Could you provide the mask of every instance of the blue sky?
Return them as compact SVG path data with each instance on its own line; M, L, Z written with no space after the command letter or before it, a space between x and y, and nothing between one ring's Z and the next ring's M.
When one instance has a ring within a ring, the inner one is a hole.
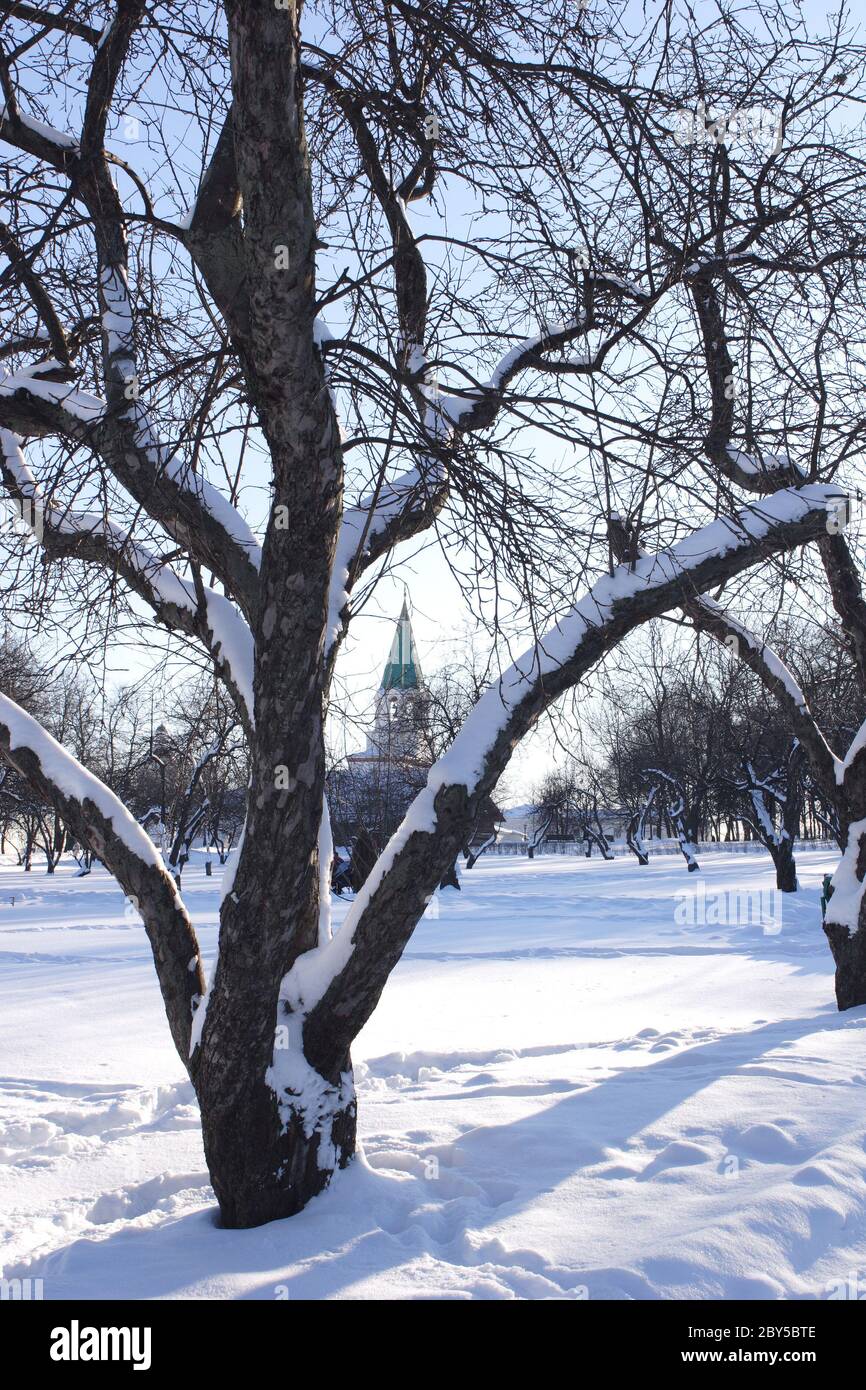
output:
M472 614L437 545L424 538L401 549L399 564L379 581L375 592L354 622L340 659L339 672L362 722L365 709L370 710L391 637L392 623L400 609L405 586L411 596L413 624L423 669L428 673L458 657L473 626ZM186 130L179 116L173 115L167 119L175 154L172 170L154 171L155 183L163 185L163 203L168 215L177 214L192 200L199 164L196 146L185 147ZM118 113L110 144L140 169L148 167L148 123L160 94L151 84L145 106ZM555 745L542 730L524 743L515 758L510 779L517 799L552 764ZM420 227L464 227L473 210L457 184L440 199L444 216L425 205L413 208L412 219ZM154 652L150 633L140 645L125 645L112 663L117 669L112 679L122 682L144 671ZM254 526L262 521L266 495L264 472L259 478L253 471L243 502L249 519ZM534 448L553 466L563 446L527 430L526 446ZM830 9L811 0L799 6L808 26L823 29ZM703 3L696 13L714 14L715 6ZM49 112L49 118L62 125L62 113ZM361 729L348 743L358 746L362 741ZM323 279L328 271L326 254L322 262ZM307 16L305 24L316 23Z

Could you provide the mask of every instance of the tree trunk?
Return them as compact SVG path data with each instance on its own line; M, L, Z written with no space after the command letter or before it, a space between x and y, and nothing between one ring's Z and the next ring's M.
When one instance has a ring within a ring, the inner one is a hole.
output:
M262 1001L260 972L231 970L220 979L219 967L207 1008L199 1059L192 1072L200 1105L205 1153L223 1225L232 1228L255 1226L294 1215L327 1186L335 1170L346 1166L355 1152L356 1106L351 1061L348 1051L330 1075L321 1076L303 1054L302 1021L279 996L279 980L272 990L272 1008Z
M836 967L835 982L837 1004L840 1011L866 1004L866 894L863 889L866 878L866 833L862 819L856 828L852 827L854 834L847 845L826 905L824 927ZM852 931L848 923L837 920L841 915L850 921L854 915L851 904L859 898L856 913L856 925ZM845 908L841 904L840 881L844 884Z
M852 935L847 927L828 920L824 927L836 967L835 976L835 987L837 1004L840 1011L866 1004L866 930L862 924L859 930Z
M798 887L794 849L797 832L800 824L803 801L803 774L804 752L796 741L787 760L787 794L781 806L781 819L783 834L779 843L772 852L776 870L776 887L783 892L796 892Z
M782 892L797 892L796 862L794 856L794 842L789 838L781 841L780 845L771 847L771 851L776 871L776 888Z
M461 886L459 880L457 870L457 864L456 859L449 867L443 875L439 885L440 888L450 887L461 891ZM471 868L475 861L473 859L471 863L466 865Z
M649 862L648 851L644 838L646 821L650 814L658 790L658 786L652 786L641 808L632 815L628 823L626 831L626 841L628 846L636 856L640 866L647 866Z
M687 865L688 873L699 871L700 867L695 855L695 843L694 838L687 825L685 816L681 808L671 811L675 834Z
M647 866L649 862L647 851L642 836L643 813L639 812L631 817L626 830L626 841L629 848L635 855L640 866Z
M298 1214L313 1197L324 1191L336 1169L346 1167L354 1155L356 1138L356 1107L353 1087L338 1087L343 1103L329 1112L325 1127L314 1127L302 1112L279 1107L274 1093L250 1067L235 1069L232 1085L245 1084L238 1071L246 1070L246 1089L235 1090L233 1101L225 1099L218 1087L206 1086L199 1094L206 1160L219 1206L221 1224L229 1229L251 1227Z

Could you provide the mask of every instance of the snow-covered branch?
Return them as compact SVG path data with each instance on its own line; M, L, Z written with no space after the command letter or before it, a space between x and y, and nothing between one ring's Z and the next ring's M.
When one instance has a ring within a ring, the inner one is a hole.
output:
M21 111L17 104L6 101L0 112L0 138L34 157L51 165L59 171L70 173L77 162L79 154L78 142L74 136L56 129Z
M866 601L863 596L861 578L858 566L849 546L841 524L843 520L847 520L848 508L838 511L833 530L820 539L819 548L834 606L859 671L861 680L866 684Z
M0 426L25 437L43 437L55 434L94 450L139 505L201 564L213 569L249 617L257 610L260 546L246 523L224 495L157 440L141 402L128 399L122 418L99 397L40 375L53 364L43 362L26 371L13 372L0 379ZM115 363L122 357L122 345L111 348Z
M175 1046L186 1064L194 1009L204 992L204 980L196 937L189 915L153 843L116 796L13 701L0 694L0 753L40 798L55 806L63 821L81 843L90 846L122 886L132 906L141 913L150 943Z
M326 637L326 653L332 654L347 624L349 595L358 576L396 544L418 534L433 524L446 499L447 477L444 469L432 456L425 466L411 469L392 481L383 481L377 490L362 499L359 505L344 510L333 566Z
M714 600L705 594L690 596L681 608L696 630L708 633L753 671L783 705L797 737L807 753L815 776L826 792L836 786L838 760L830 748L810 709L804 692L783 660L769 644L728 613ZM609 535L614 553L621 559L629 553L630 541L618 519L609 522ZM817 538L820 546L826 533L826 528ZM838 505L838 499L830 504L831 511Z
M37 518L44 552L51 558L69 557L98 565L121 576L130 589L150 605L158 619L172 630L197 638L205 645L234 701L238 715L248 732L253 724L253 638L248 624L228 598L209 587L182 579L166 561L153 554L102 514L80 512L47 504L23 454L20 439L8 430L0 430L0 469L9 494Z
M783 660L768 643L731 616L707 595L700 595L683 606L683 611L697 630L707 632L752 670L783 707L797 737L809 756L814 775L824 790L828 792L836 786L838 759L828 744L813 715L804 692Z
M779 551L789 550L822 534L828 509L840 497L837 487L813 486L780 492L732 517L713 521L670 549L618 567L612 575L602 577L572 611L500 676L474 707L448 750L431 769L426 785L380 857L338 933L325 948L302 955L285 983L283 997L304 1013L307 1055L330 1067L369 1014L443 871L458 853L482 796L488 795L506 767L515 746L556 698L579 682L630 630Z
M102 339L106 401L38 376L46 364L6 377L0 385L0 424L24 436L57 433L92 447L132 496L196 560L215 572L252 622L257 611L259 546L231 502L159 442L141 395L141 374L136 360L133 305L128 282L128 254L125 215L104 146L109 110L136 29L145 11L145 0L126 0L114 10L110 24L97 42L88 80L81 133L78 139L53 130L21 114L10 87L0 121L0 137L64 172L92 218Z

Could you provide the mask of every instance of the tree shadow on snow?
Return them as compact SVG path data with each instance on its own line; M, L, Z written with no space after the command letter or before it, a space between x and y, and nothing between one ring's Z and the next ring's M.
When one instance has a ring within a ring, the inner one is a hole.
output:
M711 1159L696 1145L681 1141L667 1145L644 1133L671 1111L718 1079L766 1075L807 1085L866 1084L866 1073L819 1079L813 1057L797 1062L796 1042L818 1033L865 1029L866 1008L840 1015L828 1014L773 1022L689 1046L641 1065L626 1067L596 1083L576 1083L562 1095L563 1081L541 1082L530 1094L560 1097L530 1115L467 1130L452 1144L379 1152L369 1140L369 1158L361 1157L299 1216L250 1231L223 1231L215 1223L215 1207L165 1215L149 1226L118 1223L94 1236L87 1234L51 1254L4 1271L5 1276L43 1277L45 1298L105 1299L210 1297L288 1300L371 1296L430 1297L574 1297L582 1276L578 1268L558 1268L532 1250L506 1250L495 1234L485 1239L484 1230L531 1207L542 1196L587 1170L594 1180L626 1178L647 1182L646 1202L660 1200L649 1181L666 1169ZM758 1161L804 1163L811 1155L793 1136L790 1152L772 1152L774 1126L749 1123L747 1106L737 1120L718 1125L707 1138L729 1146L769 1143L770 1151L751 1155ZM653 1287L637 1273L619 1270L614 1297L658 1297ZM458 1093L447 1071L441 1081L450 1089L424 1098L453 1101L471 1096L464 1085ZM479 1089L488 1096L498 1091L487 1076ZM504 1079L500 1094L514 1094ZM617 1151L629 1161L614 1162Z

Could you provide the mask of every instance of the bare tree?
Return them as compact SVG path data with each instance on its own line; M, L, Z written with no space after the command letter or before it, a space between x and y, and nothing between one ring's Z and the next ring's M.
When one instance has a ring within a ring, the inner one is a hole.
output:
M785 759L762 772L758 771L752 758L744 757L741 776L731 784L749 799L751 810L748 820L756 838L764 845L772 857L776 873L776 884L780 891L789 892L797 891L797 881L794 844L799 827L802 801L802 780L801 773L802 751L796 739Z
M34 603L44 622L77 612L81 639L143 613L198 650L224 683L250 747L250 783L244 839L222 897L218 967L206 988L191 916L153 843L116 796L9 698L0 699L0 750L17 772L100 857L141 910L173 1037L198 1094L208 1164L225 1225L248 1226L298 1211L354 1153L356 1118L350 1051L424 910L525 733L637 626L826 533L827 513L844 491L833 479L862 427L847 358L829 380L824 359L861 324L862 172L832 124L839 91L825 79L860 58L838 24L804 53L799 18L767 5L756 36L727 14L682 45L689 8L667 3L641 30L541 0L326 4L303 20L297 0L226 0L226 4L73 3L56 10L4 2L1 139L14 151L5 180L2 471L10 500L37 515L44 568L21 555L6 588L10 605ZM496 672L384 850L336 935L331 933L324 727L335 662L350 620L377 575L421 536L438 536L452 565L502 629L507 593L530 646ZM723 140L683 142L681 116L712 88L733 108L779 106L787 139L732 152ZM654 536L658 553L613 564L603 522L614 509ZM739 436L727 394L735 349L749 356L749 408ZM800 312L794 286L827 286L817 320ZM265 481L269 493L256 535L241 513ZM743 507L735 488L770 478L771 493ZM781 431L808 465L785 462L771 444ZM118 155L112 147L139 120L147 138ZM800 350L760 367L796 327ZM813 449L809 410L829 422ZM546 436L546 450L532 450L527 427Z
M658 793L658 783L651 785L638 807L631 815L627 824L626 835L627 844L637 858L639 865L646 867L649 862L649 852L646 840L647 818L651 812Z
M772 645L705 596L684 608L696 627L713 635L760 678L766 688L777 700L808 762L814 787L829 813L827 824L840 841L844 856L836 878L843 891L827 911L824 926L836 965L836 993L840 1009L866 1003L866 949L859 927L866 918L863 889L866 872L866 755L866 724L861 727L842 754L835 754L800 685ZM860 680L866 688L866 669L861 662L866 643L853 640L852 645ZM848 594L852 601L859 596L859 582ZM852 579L856 572L853 563L847 569ZM848 621L857 624L854 612L849 612ZM845 545L844 537L838 536L833 539ZM821 553L826 564L826 546ZM831 555L839 551L835 543Z

